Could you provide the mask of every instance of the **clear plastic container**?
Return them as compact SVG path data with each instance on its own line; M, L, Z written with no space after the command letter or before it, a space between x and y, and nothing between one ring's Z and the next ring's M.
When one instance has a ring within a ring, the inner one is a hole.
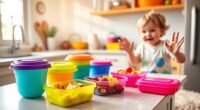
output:
M138 85L138 89L142 92L152 93L154 94L169 95L173 94L179 89L180 85L180 81L176 79L162 78L153 78L148 77L140 79L135 83Z
M120 74L116 72L111 72L111 75L116 76L124 76L128 78L128 82L127 80L126 85L128 87L137 87L136 83L138 79L140 79L146 77L147 72L146 74L146 72L142 72L138 74Z
M55 88L55 85L58 84L61 86L65 86L71 82L72 80L70 82L70 80L68 81L53 83L49 83L44 86L45 89L48 102L59 106L66 107L67 107L79 104L85 102L90 101L92 99L94 91L96 84L92 82L81 80L73 80L75 81L79 83L81 83L85 86L82 87L70 89L59 89Z
M126 77L120 76L113 77L113 78L112 80L99 80L98 82L97 78L101 78L100 79L104 77L107 77L112 78L112 77L108 76L96 76L94 77L85 77L85 80L91 81L96 83L95 91L94 92L96 95L103 96L114 94L121 93L125 90L124 89L127 79Z

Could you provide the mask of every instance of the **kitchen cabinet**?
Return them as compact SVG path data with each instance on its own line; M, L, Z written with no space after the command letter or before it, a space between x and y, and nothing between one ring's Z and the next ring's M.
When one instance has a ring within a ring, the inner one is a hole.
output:
M98 10L94 11L91 13L92 15L103 16L113 15L122 14L135 13L147 11L154 10L173 10L182 9L184 8L184 4L182 3L181 3L174 5L160 5L154 6L142 7L138 7L137 8L136 3L135 1L137 0L130 0L132 1L131 6L132 7L124 9L108 10ZM103 4L100 5L103 7Z

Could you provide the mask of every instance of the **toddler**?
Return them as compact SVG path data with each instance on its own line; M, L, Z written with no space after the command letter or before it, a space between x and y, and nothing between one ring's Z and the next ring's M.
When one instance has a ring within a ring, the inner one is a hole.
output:
M164 16L159 13L157 13L153 11L152 11L142 16L138 21L138 27L139 35L142 40L142 42L136 49L136 51L132 50L134 49L134 42L129 42L125 37L121 37L121 40L119 41L120 47L123 51L124 49L128 55L129 60L131 65L133 66L137 66L141 63L141 71L146 71L150 73L164 73L169 74L172 72L171 59L175 60L179 63L184 63L185 61L185 55L180 51L180 47L181 47L184 41L184 37L182 37L179 41L179 34L178 32L174 32L172 36L171 41L167 41L161 40L161 37L166 34L165 33L168 28L167 24L166 26L166 21Z

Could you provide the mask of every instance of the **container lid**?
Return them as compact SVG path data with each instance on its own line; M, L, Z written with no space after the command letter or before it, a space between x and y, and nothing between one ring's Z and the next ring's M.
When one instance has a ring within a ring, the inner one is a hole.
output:
M93 60L92 62L91 60L91 65L112 65L112 62L107 60Z
M48 73L65 72L73 72L77 71L76 65L72 63L68 62L52 62L51 64L51 68L48 69Z
M49 68L51 66L49 62L45 59L24 59L20 60L17 60L12 63L11 63L10 67L14 69L23 69L27 70L36 69L40 69Z
M144 78L137 80L137 84L139 87L140 85L143 86L160 87L158 88L178 88L180 85L180 81L176 79L164 78L157 78L147 77L145 78Z
M77 60L92 60L93 59L91 55L87 54L79 54L77 55L68 55L65 59L66 61Z

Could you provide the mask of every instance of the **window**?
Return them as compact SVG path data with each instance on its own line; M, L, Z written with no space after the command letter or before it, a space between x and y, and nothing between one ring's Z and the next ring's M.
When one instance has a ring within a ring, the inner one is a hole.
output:
M12 33L13 35L12 29L14 25L22 25L20 26L24 27L24 17L25 19L24 12L24 1L26 0L0 0L0 44L4 44L10 42L11 42L12 38ZM15 31L15 40L22 40L22 34L20 29L18 28L16 28Z

